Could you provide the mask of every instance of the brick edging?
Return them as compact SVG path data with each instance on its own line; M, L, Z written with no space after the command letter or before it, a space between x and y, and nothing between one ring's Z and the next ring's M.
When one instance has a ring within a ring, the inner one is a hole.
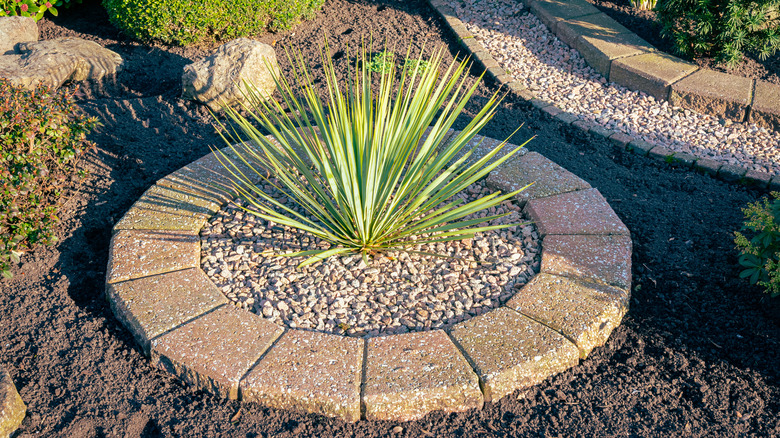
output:
M228 398L252 401L273 407L315 413L355 421L362 418L401 421L415 420L434 410L454 412L477 408L519 389L528 388L579 363L593 348L603 345L628 310L631 282L631 240L628 230L597 189L536 152L524 151L492 171L486 182L493 188L505 191L535 183L516 198L534 222L542 239L541 271L506 303L448 328L362 339L279 326L255 314L232 306L201 269L198 233L208 220L235 196L223 183L228 174L215 151L156 182L126 213L113 229L106 279L106 296L116 317L130 331L154 364L193 386ZM471 141L476 155L490 150L502 142L480 136ZM222 153L234 154L228 147Z
M552 103L538 98L520 82L507 73L481 44L457 16L455 10L443 0L428 0L429 4L434 8L456 35L461 44L476 62L484 68L485 74L501 86L506 88L516 96L528 101L532 106L542 111L565 125L569 125L585 133L608 139L625 151L653 158L674 165L691 169L730 183L737 183L764 189L780 190L780 176L745 168L741 166L723 163L710 159L697 157L690 154L674 152L662 146L654 146L643 140L634 138L622 132L609 129L597 124L583 120L577 115L564 111ZM527 5L533 13L533 5L540 2L532 0ZM751 105L756 94L751 89ZM690 75L679 78L676 83ZM698 71L709 71L702 69ZM749 108L745 111L750 112Z

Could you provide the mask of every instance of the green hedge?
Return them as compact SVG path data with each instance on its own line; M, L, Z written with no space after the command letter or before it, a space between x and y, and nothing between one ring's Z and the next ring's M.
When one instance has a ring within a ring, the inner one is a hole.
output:
M259 34L267 30L275 32L288 29L299 22L300 18L312 18L314 14L323 4L325 0L103 0L103 5L107 11L112 24L133 38L146 42L157 41L168 44L183 45L231 40L240 37Z
M56 239L55 228L58 222L57 204L61 188L74 176L78 176L76 162L92 144L85 140L85 135L97 125L97 120L80 113L73 102L72 94L54 91L42 86L33 91L12 86L6 79L0 78L0 273L9 278L11 264L18 262L20 255L36 244L52 244Z

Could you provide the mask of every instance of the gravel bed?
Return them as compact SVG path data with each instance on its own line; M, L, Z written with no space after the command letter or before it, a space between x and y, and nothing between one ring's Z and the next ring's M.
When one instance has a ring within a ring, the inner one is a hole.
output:
M736 123L673 106L667 102L607 81L587 64L578 52L559 40L540 20L520 3L510 0L466 0L449 2L467 28L500 65L541 99L555 103L562 110L578 115L583 119L672 150L773 174L780 174L780 137L773 131L750 124Z
M270 222L246 212L244 200L236 199L215 215L201 231L202 268L233 304L252 311L281 325L349 336L371 336L444 328L496 307L507 300L537 273L540 267L541 245L536 228L523 217L519 206L512 201L466 218L509 212L508 216L493 220L491 224L517 224L505 229L476 234L473 239L418 245L412 250L449 256L439 257L401 251L392 251L372 257L367 265L360 255L335 256L313 265L297 268L303 257L280 257L276 254L318 247L327 249L330 245L305 232ZM481 180L458 195L469 201L491 192ZM274 193L269 184L264 190Z

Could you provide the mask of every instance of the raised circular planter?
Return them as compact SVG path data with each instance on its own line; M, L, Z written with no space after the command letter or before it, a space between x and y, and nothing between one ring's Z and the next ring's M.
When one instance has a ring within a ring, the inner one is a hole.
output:
M282 327L231 305L201 269L199 232L209 218L235 197L225 183L229 175L213 152L158 181L128 211L114 228L107 271L107 297L114 312L155 364L194 386L229 398L257 402L267 406L333 416L352 422L360 419L415 420L434 410L453 412L479 408L518 389L527 388L577 364L594 348L604 344L627 310L631 283L631 243L629 232L600 193L589 184L536 152L524 153L499 167L488 176L488 183L496 189L509 190L536 182L517 197L543 237L542 271L503 306L460 323L451 328L362 339ZM484 140L471 159L476 161L500 141L479 137L473 143Z

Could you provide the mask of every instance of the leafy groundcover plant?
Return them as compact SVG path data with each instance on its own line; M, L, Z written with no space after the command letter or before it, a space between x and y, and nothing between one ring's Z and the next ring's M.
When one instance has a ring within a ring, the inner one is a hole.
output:
M357 251L366 261L371 254L390 249L406 249L417 244L463 239L479 232L503 228L510 225L476 226L504 215L465 220L466 216L509 200L523 189L507 194L494 193L469 203L450 198L507 160L525 144L488 164L507 143L502 143L483 157L469 164L473 149L456 159L458 154L491 119L500 100L495 93L459 134L445 142L448 131L475 91L479 82L468 85L467 61L451 63L442 75L442 48L427 62L404 62L399 75L393 63L375 73L371 69L366 47L359 51L359 62L351 63L346 86L342 91L326 44L322 58L326 82L326 102L322 100L301 55L287 54L298 84L295 88L283 77L274 78L282 100L266 100L247 83L250 104L242 106L249 118L243 117L237 109L224 108L232 123L224 138L228 144L240 143L232 148L243 163L232 162L223 155L224 163L232 172L236 189L250 204L248 211L267 220L306 231L331 244L331 248L302 251L284 255L307 257L301 267L334 255ZM280 202L266 193L241 170L239 165L253 169L264 181L282 191L293 204ZM277 144L262 135L255 123L276 137ZM423 132L430 126L430 134L422 142ZM265 173L275 176L277 184Z
M92 145L84 136L98 124L97 119L88 117L79 111L73 101L73 92L55 91L43 86L31 91L13 86L5 79L0 78L0 274L11 277L10 269L11 263L18 263L20 255L36 244L51 244L56 240L57 208L61 189L71 176L78 176L77 161Z
M749 279L751 283L763 286L772 297L780 296L780 221L780 192L772 192L773 202L766 198L750 204L743 210L746 220L742 230L753 237L749 238L741 232L735 232L735 242L740 253L739 262L745 269L740 273L740 277Z

